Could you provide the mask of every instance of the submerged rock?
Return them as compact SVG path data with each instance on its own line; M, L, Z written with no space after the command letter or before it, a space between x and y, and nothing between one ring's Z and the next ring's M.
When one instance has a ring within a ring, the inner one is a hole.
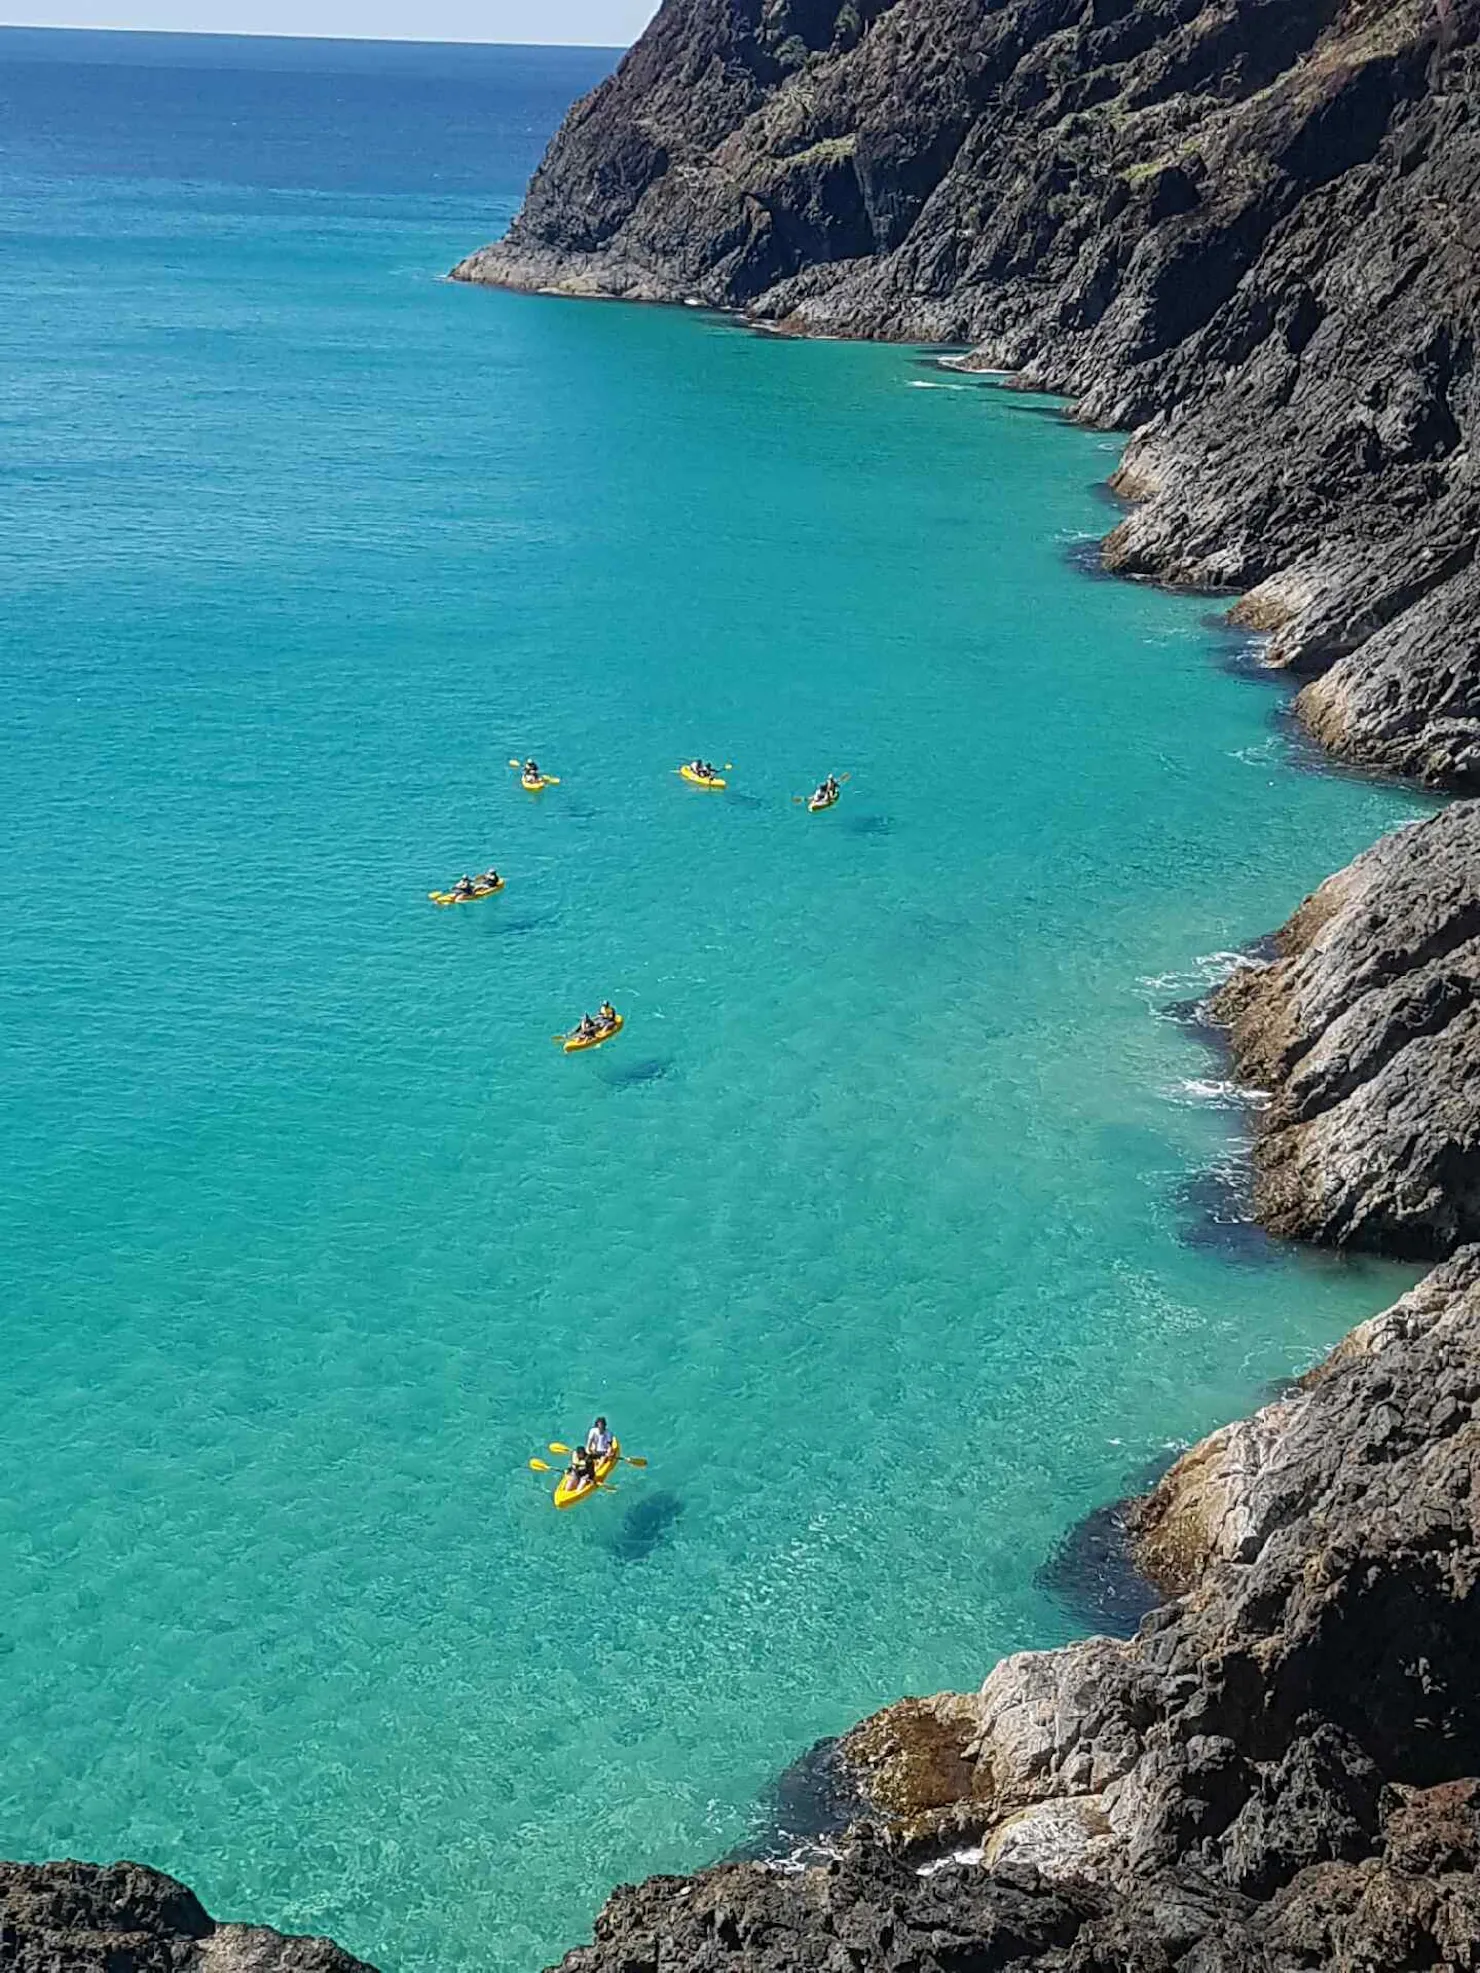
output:
M1159 1603L1159 1593L1133 1555L1128 1501L1120 1500L1091 1512L1074 1525L1035 1572L1035 1585L1049 1592L1082 1625L1120 1638L1133 1635L1143 1617ZM1157 1479L1168 1462L1161 1461L1143 1477L1142 1485Z
M782 1771L761 1798L762 1825L756 1834L735 1849L725 1860L789 1860L829 1852L833 1841L864 1813L865 1805L857 1775L841 1753L837 1737L820 1740Z
M289 1937L262 1927L215 1923L188 1888L161 1873L127 1862L103 1866L68 1861L35 1865L0 1862L0 1965L10 1973L375 1973L373 1969L323 1938Z

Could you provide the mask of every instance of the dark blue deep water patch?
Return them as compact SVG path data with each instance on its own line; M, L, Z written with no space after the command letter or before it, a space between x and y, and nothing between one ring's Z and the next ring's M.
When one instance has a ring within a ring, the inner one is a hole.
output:
M0 28L0 116L7 176L104 178L143 186L189 183L328 195L409 194L460 200L516 198L566 107L610 73L619 50L327 41L305 39Z
M685 1510L682 1498L668 1489L645 1493L625 1509L612 1542L613 1551L620 1561L630 1563L646 1560L662 1545L672 1539Z
M1143 1617L1165 1599L1135 1568L1123 1500L1092 1510L1072 1527L1040 1566L1036 1580L1065 1610L1075 1630L1125 1638L1133 1635ZM1143 1467L1129 1491L1136 1496L1149 1491L1173 1462L1169 1453Z
M1176 1203L1180 1219L1179 1238L1191 1248L1218 1253L1228 1260L1244 1266L1267 1267L1276 1264L1282 1248L1253 1218L1251 1170L1246 1160L1233 1160L1229 1164L1187 1175L1176 1187Z
M1096 535L1067 543L1064 547L1063 554L1065 562L1076 574L1098 580L1116 580L1104 566L1103 555L1103 535Z
M601 1070L601 1079L614 1089L640 1088L662 1082L674 1074L677 1059L672 1056L649 1056L632 1060L604 1061Z
M821 1739L782 1770L762 1792L757 1807L757 1830L729 1853L729 1861L808 1860L826 1839L837 1835L865 1813L865 1805L853 1775L840 1758L838 1737Z

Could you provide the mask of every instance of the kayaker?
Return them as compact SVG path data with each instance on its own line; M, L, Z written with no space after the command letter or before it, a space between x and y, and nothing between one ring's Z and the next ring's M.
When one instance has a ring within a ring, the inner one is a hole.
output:
M613 1444L613 1439L604 1416L598 1416L588 1434L586 1441L586 1451L593 1461L599 1463L610 1454Z
M586 1039L595 1035L600 1031L597 1023L589 1013L583 1013L572 1038Z
M535 760L531 758L526 760L523 770L524 776L529 779L541 779L540 771Z
M454 894L460 897L467 897L472 895L474 890L474 884L470 874L464 873L459 879L454 887Z
M576 1491L594 1484L596 1478L594 1462L588 1450L584 1446L576 1449L573 1454L568 1475L569 1491Z
M477 879L478 884L490 888L496 888L500 882L497 870L490 868Z
M618 1018L614 1005L609 1001L604 1001L599 1009L598 1020L603 1029L614 1027Z

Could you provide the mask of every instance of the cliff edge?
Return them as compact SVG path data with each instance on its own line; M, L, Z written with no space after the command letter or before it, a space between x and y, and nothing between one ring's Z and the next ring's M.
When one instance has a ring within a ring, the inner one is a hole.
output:
M1106 564L1131 574L1246 591L1239 618L1272 635L1271 659L1308 677L1298 708L1312 734L1339 755L1447 788L1480 788L1480 591L1474 359L1480 271L1480 0L669 0L612 77L567 116L507 238L464 259L455 278L567 294L708 302L795 330L963 343L970 362L1073 397L1083 421L1133 431L1117 484L1138 505L1105 544Z

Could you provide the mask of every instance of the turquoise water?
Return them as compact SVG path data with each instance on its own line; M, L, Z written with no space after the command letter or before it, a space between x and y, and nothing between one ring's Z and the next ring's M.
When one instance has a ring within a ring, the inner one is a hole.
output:
M614 1880L699 1863L756 1834L768 1780L813 1740L901 1692L977 1682L1001 1652L1065 1637L1078 1620L1034 1580L1055 1541L1159 1452L1240 1410L1391 1294L1395 1273L1213 1239L1188 1186L1234 1156L1243 1124L1211 1057L1161 1011L1414 802L1383 787L1305 773L1201 602L1083 576L1068 553L1111 518L1097 492L1117 446L899 349L768 341L702 315L470 293L437 276L506 219L544 131L607 57L273 49L0 36L5 68L0 618L9 737L3 786L0 1353L0 1855L138 1856L188 1879L214 1912L325 1931L395 1973L533 1968L579 1936ZM527 1458L602 1408L651 1469L558 1519ZM605 1051L566 1059L548 1038L609 992L629 1026ZM509 876L498 900L438 913L426 889L491 860ZM736 763L725 797L685 788L670 770L697 749ZM853 775L836 813L810 819L790 801L829 768ZM530 749L563 784L531 801L505 764Z

